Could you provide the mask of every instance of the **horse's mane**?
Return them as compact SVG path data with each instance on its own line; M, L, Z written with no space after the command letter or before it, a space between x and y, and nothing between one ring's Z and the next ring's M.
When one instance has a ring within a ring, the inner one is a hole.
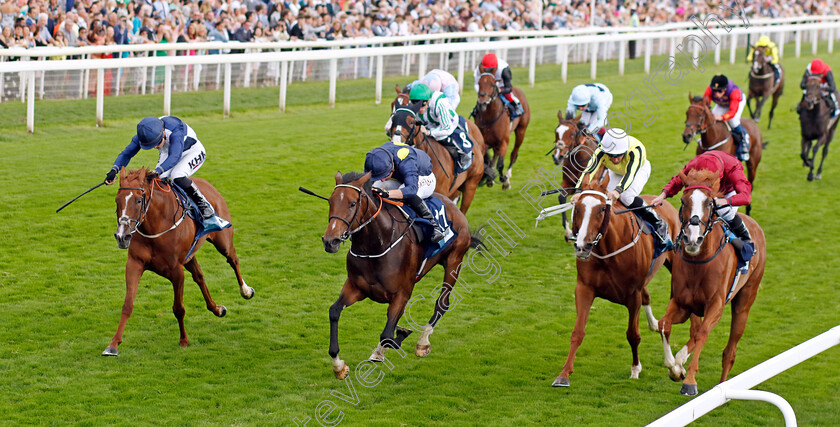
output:
M409 85L404 85L401 90L401 94L406 94L406 95L410 93L410 89Z
M342 175L342 184L349 184L362 178L366 174L359 172L349 172ZM372 191L372 187L373 181L369 180L363 184L362 188L369 196L373 196Z
M145 178L149 175L150 170L145 167L140 167L142 168L130 170L126 170L126 178L130 180L139 180L140 182L144 182L149 181Z
M704 97L702 96L694 96L692 99L692 103L700 103L704 101Z
M685 186L705 186L711 188L715 188L715 186L720 180L719 172L705 169L694 169L689 171L686 177L687 179L684 183Z

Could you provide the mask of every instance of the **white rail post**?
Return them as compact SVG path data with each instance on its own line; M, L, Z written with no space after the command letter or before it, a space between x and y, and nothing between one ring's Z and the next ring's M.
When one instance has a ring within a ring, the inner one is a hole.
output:
M721 43L717 43L715 44L714 61L715 65L719 65L720 63L721 47Z
M121 86L121 78L123 70L122 68L118 68L116 75L117 74L115 90L115 96L120 96Z
M731 34L729 35L730 39L730 64L735 64L737 45L738 38L737 34Z
M834 28L829 28L828 30L827 51L829 53L833 53L834 32Z
M674 58L676 58L676 47L677 41L676 37L671 37L670 39L669 46L670 44L669 51L669 57ZM669 59L669 69L672 69L675 65L675 61L670 61Z
M29 133L34 133L35 118L34 114L35 110L35 71L29 71L27 78L27 87L27 129Z
M39 97L42 101L44 99L45 93L45 79L46 71L44 70L45 71L41 71L40 76Z
M90 69L85 69L83 73L84 77L83 80L82 89L81 87L83 99L87 99L89 95L89 91L88 90L90 82ZM85 55L85 59L89 59L90 57L89 55Z
M646 74L650 73L651 54L652 46L652 39L648 38L645 41L645 53L644 70Z
M288 79L289 63L288 61L282 61L281 64L280 78L279 101L279 108L280 112L285 112L286 108L286 100Z
M593 42L591 47L590 70L590 78L594 81L597 77L597 62L599 43L597 42Z
M555 65L560 65L562 61L562 53L563 47L564 45L558 43L556 46L555 51Z
M171 115L171 105L172 83L172 77L173 65L166 65L164 69L164 103L163 107L164 115Z
M426 71L428 58L426 53L420 53L419 55L418 66L418 79L422 79L424 75L425 77Z
M777 34L777 38L778 54L780 59L783 58L784 52L784 46L786 37L785 36L785 32L780 30Z
M818 42L819 30L815 29L813 30L812 31L812 55L817 55L818 51Z
M626 47L627 41L619 41L618 60L618 70L619 76L623 76L625 69L625 57Z
M531 52L529 58L529 85L532 89L535 85L535 72L537 56L537 47L532 47Z
M561 79L563 83L567 83L568 65L568 46L570 45L564 43L562 46L562 52Z
M335 107L336 88L337 72L337 58L329 59L329 106L333 108Z
M797 30L796 32L795 30L795 57L799 59L801 52L801 31Z
M376 59L376 77L375 100L375 104L380 104L382 97L382 83L384 63L384 57L380 54Z
M230 108L231 86L231 63L224 63L224 78L223 101L223 117L227 119L230 115Z
M463 50L459 52L458 62L457 77L461 95L464 91L464 80L465 58L466 54Z
M104 79L105 69L97 69L96 72L96 127L104 127Z

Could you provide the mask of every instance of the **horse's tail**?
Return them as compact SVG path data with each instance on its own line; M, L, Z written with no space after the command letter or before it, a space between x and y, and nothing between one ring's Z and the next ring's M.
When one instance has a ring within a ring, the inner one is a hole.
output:
M470 248L482 250L488 250L488 248L481 237L481 230L484 228L482 227L470 234Z
M762 149L766 149L769 144L769 141L764 141L762 145Z

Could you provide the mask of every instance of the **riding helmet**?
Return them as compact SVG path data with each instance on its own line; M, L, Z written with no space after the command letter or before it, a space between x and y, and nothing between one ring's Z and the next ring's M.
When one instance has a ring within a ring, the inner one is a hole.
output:
M139 122L137 126L137 135L139 142L141 148L145 150L152 149L160 143L164 135L164 125L161 119L154 117L146 117Z
M590 93L585 85L578 85L572 91L570 99L572 104L578 107L583 106L589 104L590 100Z
M728 78L722 74L718 74L713 77L711 82L711 86L712 90L725 90L728 85Z
M810 65L810 72L813 74L823 74L831 70L821 59L817 58L812 61Z
M616 156L626 153L629 147L629 136L623 129L617 128L610 128L604 135L601 142L601 149L609 155Z
M364 170L371 173L371 179L375 181L380 180L388 176L394 168L392 155L386 150L381 148L377 148L367 153L365 161Z
M421 83L414 86L411 90L409 94L409 99L411 102L420 101L426 101L430 99L432 95L432 90L425 84Z
M494 68L493 69L497 68L498 64L498 60L495 54L491 53L487 53L482 59L481 64L482 69Z

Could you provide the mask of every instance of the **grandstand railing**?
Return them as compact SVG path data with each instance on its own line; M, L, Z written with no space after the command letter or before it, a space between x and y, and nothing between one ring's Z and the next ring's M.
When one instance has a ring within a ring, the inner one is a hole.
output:
M720 384L648 425L648 427L661 427L684 426L733 399L766 401L775 405L782 411L786 426L793 427L797 425L795 415L792 407L785 399L773 393L751 389L759 384L812 357L835 346L840 345L840 325L759 364L748 370Z
M783 43L794 37L796 56L801 54L802 34L809 31L814 54L821 38L827 40L829 53L840 28L840 16L752 20L744 27L738 19L728 22L733 28L729 31L723 28L700 29L691 23L635 28L596 28L566 31L457 33L386 38L353 39L328 42L228 43L219 42L97 46L69 48L0 49L0 58L15 58L20 60L0 62L0 99L18 98L27 104L27 130L34 132L34 100L37 93L43 99L97 97L96 125L102 126L104 97L132 89L138 93L164 91L163 114L170 114L172 91L223 88L223 115L230 115L230 86L279 86L279 109L285 111L287 86L294 80L318 79L329 80L329 105L334 105L337 79L343 78L375 77L375 102L380 103L382 95L382 79L384 75L422 75L432 68L447 69L455 74L463 90L466 66L471 71L483 52L494 51L514 66L520 65L529 69L529 85L534 86L536 64L553 63L561 65L561 79L566 82L568 62L591 62L590 77L595 80L599 61L618 59L618 74L624 75L628 41L636 41L642 46L645 72L651 72L651 56L668 54L675 57L680 41L692 35L706 44L694 43L689 55L699 62L700 54L714 49L714 64L720 63L721 48L728 46L731 63L735 64L736 48L747 45L748 37L762 35L775 36L783 56ZM126 57L117 59L35 60L42 58L100 55L111 52L130 52L153 55L166 50L196 53L185 56ZM219 55L202 53L242 50L249 53ZM713 34L720 42L712 43L706 34Z

